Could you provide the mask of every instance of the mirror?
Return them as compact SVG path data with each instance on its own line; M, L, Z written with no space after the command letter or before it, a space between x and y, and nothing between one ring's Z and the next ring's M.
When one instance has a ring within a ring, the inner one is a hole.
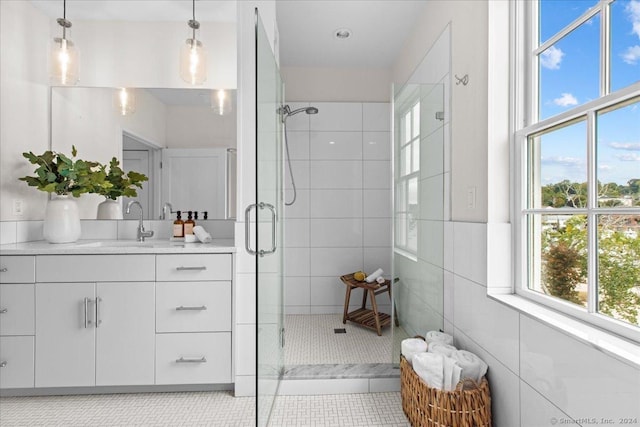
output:
M74 87L52 87L51 92L51 150L69 154L75 145L79 158L108 164L112 157L118 158L123 169L144 173L149 179L138 192L137 200L142 204L145 219L163 219L163 205L166 219L175 218L169 211L199 211L201 216L206 210L209 219L224 219L229 217L227 201L235 198L235 180L228 178L234 169L236 138L235 90L225 91L227 101L223 104L224 114L219 114L220 101L215 90L195 89L128 88L125 93L116 88ZM105 199L94 194L84 194L78 201L82 219L96 219L97 205ZM121 102L125 97L130 107L125 108ZM131 212L133 218L138 218L139 212ZM128 200L122 200L123 207Z

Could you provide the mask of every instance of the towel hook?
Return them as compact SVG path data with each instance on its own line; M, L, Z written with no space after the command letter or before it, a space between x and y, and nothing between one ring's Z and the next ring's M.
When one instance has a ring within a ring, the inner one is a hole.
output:
M456 79L457 80L456 85L458 85L461 83L465 86L467 85L469 81L469 77L468 74L466 74L461 78L460 78L456 75L454 75Z

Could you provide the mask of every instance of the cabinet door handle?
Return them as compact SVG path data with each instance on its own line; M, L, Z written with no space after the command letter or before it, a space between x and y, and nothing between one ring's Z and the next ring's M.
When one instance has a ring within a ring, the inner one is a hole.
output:
M186 306L188 307L182 306L176 307L175 311L202 311L207 310L207 308L204 304L203 306Z
M88 328L89 321L88 318L88 304L90 300L89 298L85 297L83 301L84 303L84 327L85 329Z
M205 266L187 267L181 266L176 268L177 271L200 271L208 269Z
M101 301L101 298L97 297L96 296L95 303L95 325L96 329L101 323L102 322L99 316L99 305Z
M0 368L3 368L7 366L7 361L4 361L0 362Z
M0 272L7 272L8 270L9 269L5 267L1 267L3 268L0 268Z
M204 356L200 358L187 358L181 357L178 359L176 359L176 363L207 363L206 357Z
M4 309L0 309L0 314L4 314L8 312L8 309L6 308L2 308Z

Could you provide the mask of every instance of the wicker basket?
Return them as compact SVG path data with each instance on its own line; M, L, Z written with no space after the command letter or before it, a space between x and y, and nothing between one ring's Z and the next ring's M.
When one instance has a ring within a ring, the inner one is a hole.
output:
M401 372L401 394L403 410L413 427L437 426L442 427L488 427L492 426L491 417L491 400L489 386L487 381L484 377L479 385L471 379L460 381L455 391L446 391L430 387L419 377L405 358L401 356L400 366Z

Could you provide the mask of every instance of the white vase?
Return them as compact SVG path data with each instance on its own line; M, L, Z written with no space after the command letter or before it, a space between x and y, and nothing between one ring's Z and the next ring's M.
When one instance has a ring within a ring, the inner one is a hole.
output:
M98 205L97 215L97 219L106 219L119 220L123 219L123 215L122 206L119 200L114 200L107 198Z
M69 196L64 195L62 196L56 196L48 201L46 209L43 227L43 233L44 239L51 243L71 243L76 241L80 238L81 232L81 227L78 207L75 199Z

